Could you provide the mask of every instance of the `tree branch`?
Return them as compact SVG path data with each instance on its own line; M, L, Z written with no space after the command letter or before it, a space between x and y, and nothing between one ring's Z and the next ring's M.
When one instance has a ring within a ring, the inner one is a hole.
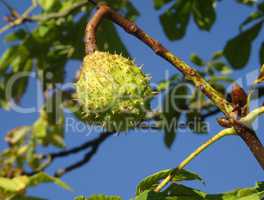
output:
M66 16L87 5L90 3L97 5L96 1L94 0L84 0L74 4L71 7L60 12L56 12L47 14L42 14L31 16L30 15L30 14L32 11L37 5L35 1L36 0L32 0L32 4L22 15L13 21L9 23L0 29L0 34L10 29L23 24L27 22L40 22L48 20L66 17Z
M215 90L206 80L201 77L197 71L192 68L183 61L176 56L170 52L160 43L147 34L134 23L120 15L105 4L102 4L97 11L98 15L94 14L96 15L91 19L95 21L94 17L98 17L98 21L93 25L95 25L89 34L86 31L86 35L92 35L95 39L95 31L100 21L104 16L117 24L125 30L129 34L133 35L152 49L155 53L169 62L183 74L185 78L193 82L195 86L201 90L229 119L237 119L234 113L234 109L231 103L224 98L222 94ZM247 144L254 155L259 162L259 163L264 169L264 164L262 162L260 157L264 157L263 146L257 138L257 136L253 137L249 137L246 130L238 125L235 127L241 137ZM91 48L87 46L91 44L93 48L94 44L94 40L86 40L87 42L85 44L87 49ZM250 143L249 140L253 140ZM243 132L243 134L240 133Z
M85 150L91 147L95 146L99 144L109 137L110 136L114 134L114 132L104 132L100 134L100 136L92 140L86 142L77 147L72 148L67 150L62 151L48 154L48 155L45 156L48 157L50 156L53 160L54 159L62 157L65 157L69 155L75 154Z
M71 171L81 167L85 164L89 162L93 156L97 151L99 147L106 139L114 134L114 132L102 132L99 137L84 144L78 147L70 149L71 150L62 151L57 153L49 154L49 156L53 159L61 157L64 157L72 154L79 153L79 152L87 149L90 148L84 156L83 159L62 169L57 170L53 176L60 177Z

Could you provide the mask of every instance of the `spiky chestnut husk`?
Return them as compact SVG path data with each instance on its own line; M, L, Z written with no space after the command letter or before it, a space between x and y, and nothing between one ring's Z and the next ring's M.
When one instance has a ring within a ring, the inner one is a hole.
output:
M77 98L82 107L86 119L89 124L100 125L111 131L123 131L133 127L145 117L146 111L150 108L150 104L149 100L152 95L152 91L149 82L150 78L143 73L140 68L136 66L134 62L120 55L104 52L96 51L95 52L85 57L83 63L79 79L76 84L76 92Z

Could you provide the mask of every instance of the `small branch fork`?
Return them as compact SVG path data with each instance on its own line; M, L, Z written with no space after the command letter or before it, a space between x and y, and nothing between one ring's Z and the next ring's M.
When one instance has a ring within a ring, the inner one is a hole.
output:
M12 10L13 14L14 13L17 13L14 19L0 29L0 34L5 32L13 28L28 22L40 22L48 20L66 17L66 16L83 7L86 6L91 3L95 5L97 5L97 2L94 0L84 0L74 4L71 7L60 12L56 12L47 14L42 14L31 16L30 15L33 10L37 7L37 2L36 0L32 0L32 4L23 14L19 15L18 12L15 11L17 10Z
M79 168L90 161L93 156L94 155L95 155L99 147L106 139L114 134L114 132L102 132L99 137L93 140L87 142L78 147L73 148L68 150L55 153L49 155L53 161L55 158L65 157L69 155L75 154L87 149L90 148L90 150L86 152L82 160L79 161L62 169L57 170L57 172L55 172L55 176L58 177L60 177L69 172L78 168Z
M83 158L75 163L72 164L64 168L60 169L55 172L54 176L59 177L60 177L71 171L81 167L89 162L93 156L94 156L98 149L101 144L108 138L114 134L114 132L103 132L96 138L88 141L76 147L53 153L47 154L48 155L43 155L43 160L47 159L46 160L40 168L35 171L30 172L26 172L23 174L28 175L33 175L44 170L56 159L65 157L79 153L83 151L86 151Z

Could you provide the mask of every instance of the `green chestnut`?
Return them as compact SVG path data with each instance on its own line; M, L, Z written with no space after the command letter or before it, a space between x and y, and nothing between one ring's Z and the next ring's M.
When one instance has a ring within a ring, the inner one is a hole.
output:
M142 72L142 70L131 60L119 55L105 52L95 51L94 53L87 55L84 59L79 79L76 84L76 95L84 113L85 118L89 124L102 126L110 131L123 131L134 127L144 119L146 114L146 111L150 109L150 100L153 95L153 93L149 83L150 78Z

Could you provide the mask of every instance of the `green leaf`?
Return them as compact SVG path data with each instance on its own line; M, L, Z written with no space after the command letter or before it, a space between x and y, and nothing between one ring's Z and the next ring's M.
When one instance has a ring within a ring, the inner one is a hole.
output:
M76 197L75 200L88 200L83 196L78 196L80 197Z
M264 42L262 42L259 53L259 58L261 66L263 63L264 65Z
M235 0L239 3L244 4L249 6L253 6L252 5L256 4L256 0Z
M100 24L100 29L98 29L97 36L97 45L99 50L103 51L107 51L111 53L122 53L123 56L129 57L129 54L125 46L121 40L117 32L115 27L112 22L108 21L103 21L101 25Z
M30 179L26 176L20 176L12 179L1 177L0 178L0 188L4 191L9 192L13 192L13 193L17 192L22 191L27 187L29 180Z
M194 2L192 10L195 22L200 29L209 31L214 23L216 19L215 6L215 0L210 0L204 1L196 0Z
M49 1L45 0L38 0L38 4L46 11L50 11L56 7L58 7L60 5L60 1L56 0L47 0Z
M158 92L165 91L163 90L169 89L170 85L174 83L176 81L180 79L178 78L180 78L178 74L174 75L167 80L162 81L158 84L157 88L156 88Z
M2 177L0 177L0 189L5 192L14 193L18 193L23 191L28 188L26 187L31 187L44 183L49 183L51 182L56 184L65 189L70 190L72 189L65 183L60 180L60 179L49 176L47 174L43 173L39 173L30 177L28 176L19 176L11 179Z
M62 108L58 101L58 100L60 93L58 90L55 94L48 98L45 105L40 112L40 116L38 120L34 123L33 127L32 132L36 139L43 145L47 145L51 144L55 146L60 148L64 147L64 113Z
M204 66L205 64L206 63L202 60L204 59L202 59L196 54L191 54L190 58L191 62L198 66Z
M72 191L71 187L69 185L62 181L58 178L53 177L41 172L37 174L30 177L29 179L28 186L31 187L44 183L54 183L59 186L63 188L64 189Z
M256 81L255 82L256 84L264 82L264 64L263 64L260 69L260 73Z
M225 75L230 73L232 71L229 66L228 66L223 62L217 61L219 62L213 62L212 64L213 68L222 73L222 74L226 74Z
M8 142L8 143L13 145L24 141L25 136L26 136L30 133L31 129L31 127L29 126L20 126L22 127L18 127L13 129L9 132L7 134L5 137L5 141Z
M24 29L19 29L15 31L5 37L5 41L8 42L13 42L18 40L22 40L25 39L25 38L27 35L28 34L26 30Z
M167 169L155 173L145 178L141 181L140 182L137 187L136 192L137 195L141 193L146 190L154 189L162 179L166 178L169 175L175 170L171 169ZM202 179L196 174L192 172L183 169L177 171L173 179L173 182L176 182L190 180L197 180L202 181Z
M241 23L240 27L240 31L241 30L247 25L251 23L257 21L255 20L259 20L259 19L264 17L264 14L262 12L258 11L252 13Z
M208 133L208 128L206 123L203 119L202 121L201 113L196 109L192 109L191 111L187 113L187 122L189 126L190 129L195 133L200 134L204 134Z
M181 86L177 86L178 81L177 81L170 85L170 89L164 98L163 103L161 119L161 127L163 128L164 132L164 142L166 146L166 147L170 148L172 145L176 137L176 131L181 114L187 107L186 101L187 91L186 85Z
M191 14L192 5L192 1L186 0L178 0L166 11L160 16L160 20L164 31L169 39L171 40L175 40L180 39L185 35L187 27Z
M223 57L223 51L217 51L213 53L212 58L213 62L215 60L217 60Z
M16 196L10 199L11 200L48 200L46 199L40 198L38 197L28 196L16 195Z
M160 9L161 8L168 3L172 1L173 0L153 0L154 4L154 8L156 9Z
M114 196L98 195L94 195L88 198L86 198L83 196L76 197L75 200L122 200L122 198L118 196Z
M125 15L125 17L133 21L137 20L136 19L140 14L138 10L136 8L132 3L133 2L127 1L126 3L126 7L127 11Z
M229 63L236 69L240 69L246 65L249 59L251 50L252 43L259 33L262 27L263 22L259 22L261 23L258 23L253 26L232 39L228 41L224 49L224 54Z
M153 191L145 190L147 191L145 191L142 193L141 193L132 200L168 200L166 196L164 194L155 192ZM175 199L170 199L173 200ZM177 200L176 198L175 200Z
M20 46L13 46L9 48L2 54L0 61L0 73L2 73L8 69L8 68L15 59L16 58L19 47Z

